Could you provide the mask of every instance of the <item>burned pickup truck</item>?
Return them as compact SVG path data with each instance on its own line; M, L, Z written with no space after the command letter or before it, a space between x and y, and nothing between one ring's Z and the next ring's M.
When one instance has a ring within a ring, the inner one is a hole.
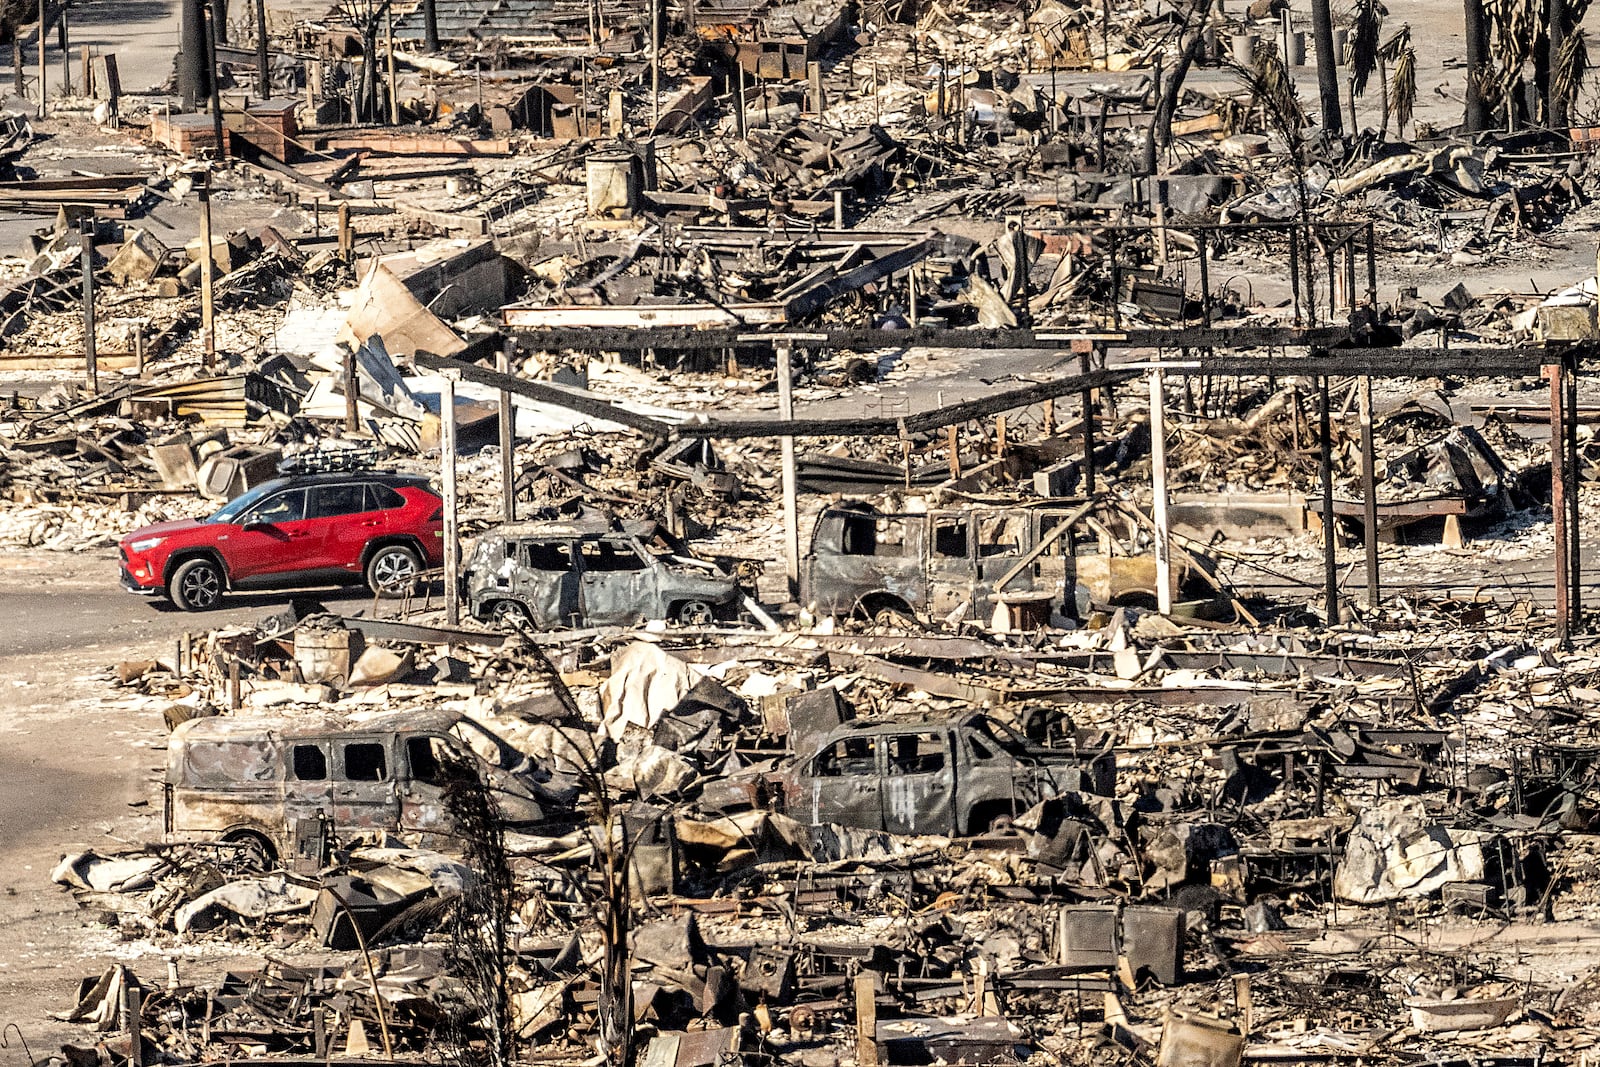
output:
M493 528L479 537L463 569L462 589L473 616L507 625L521 623L543 628L589 625L633 625L656 618L694 626L738 618L746 589L761 573L753 561L721 561L701 559L652 523L616 524L599 519L526 523Z
M1080 733L1073 748L1038 748L1003 724L977 711L954 719L913 722L846 722L824 735L813 753L770 775L769 786L775 804L792 817L814 824L830 823L902 834L968 835L1004 830L1016 815L1049 798L1075 791L1111 796L1115 788L1115 760L1107 739L1099 733Z
M1138 542L1139 532L1115 545L1107 529L1129 516L1094 516L1095 509L1117 510L1120 505L1093 503L1070 509L1058 507L987 507L886 513L865 502L847 501L824 509L817 519L810 548L801 563L800 601L822 614L892 621L898 615L937 620L974 619L986 623L1005 610L1013 621L1032 619L1043 625L1055 614L1078 619L1096 607L1154 607L1158 600L1153 552L1125 550L1126 540ZM1174 560L1174 597L1215 596L1215 585L1203 571L1203 561L1184 555Z
M180 723L169 737L163 811L165 839L172 842L220 841L252 851L264 865L278 858L314 861L332 839L372 832L414 833L431 846L445 846L455 830L444 796L452 775L467 772L486 788L510 825L533 825L570 805L573 790L554 787L503 741L472 720L452 713L388 713L356 723L335 717L281 718L203 717Z

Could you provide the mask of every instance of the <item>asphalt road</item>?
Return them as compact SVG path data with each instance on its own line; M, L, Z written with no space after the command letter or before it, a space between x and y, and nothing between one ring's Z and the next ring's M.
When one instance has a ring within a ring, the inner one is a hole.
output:
M365 587L329 588L229 594L219 609L202 613L181 612L163 598L137 596L120 589L114 552L109 550L102 554L25 554L0 564L0 671L7 657L102 648L121 648L227 625L251 623L282 608L295 596L312 596L335 611L354 613L372 605Z

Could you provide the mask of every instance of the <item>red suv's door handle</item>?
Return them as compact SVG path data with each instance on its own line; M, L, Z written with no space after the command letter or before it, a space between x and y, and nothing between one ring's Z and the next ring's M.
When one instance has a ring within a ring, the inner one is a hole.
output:
M299 531L295 532L291 532L288 536L292 539L299 539L309 537L309 533L304 531Z
M367 520L360 523L360 525L366 527L376 527L382 524L380 520Z

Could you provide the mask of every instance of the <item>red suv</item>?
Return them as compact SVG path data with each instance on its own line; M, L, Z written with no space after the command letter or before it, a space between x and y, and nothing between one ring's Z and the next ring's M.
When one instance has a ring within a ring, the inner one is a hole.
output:
M379 595L398 595L421 570L442 565L443 504L424 478L386 473L363 472L303 475L270 480L237 497L208 518L154 524L129 533L120 541L122 587L145 596L164 592L180 609L196 611L215 607L225 590L365 582Z

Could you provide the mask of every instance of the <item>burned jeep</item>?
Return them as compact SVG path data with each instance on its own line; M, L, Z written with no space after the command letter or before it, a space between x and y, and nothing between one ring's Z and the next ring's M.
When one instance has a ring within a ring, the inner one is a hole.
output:
M593 625L634 625L647 620L671 620L690 626L738 618L745 593L741 582L753 582L760 569L746 561L729 569L719 562L699 558L650 523L619 526L598 519L517 524L493 528L479 537L463 569L462 587L472 615L504 625L531 625L540 628Z

